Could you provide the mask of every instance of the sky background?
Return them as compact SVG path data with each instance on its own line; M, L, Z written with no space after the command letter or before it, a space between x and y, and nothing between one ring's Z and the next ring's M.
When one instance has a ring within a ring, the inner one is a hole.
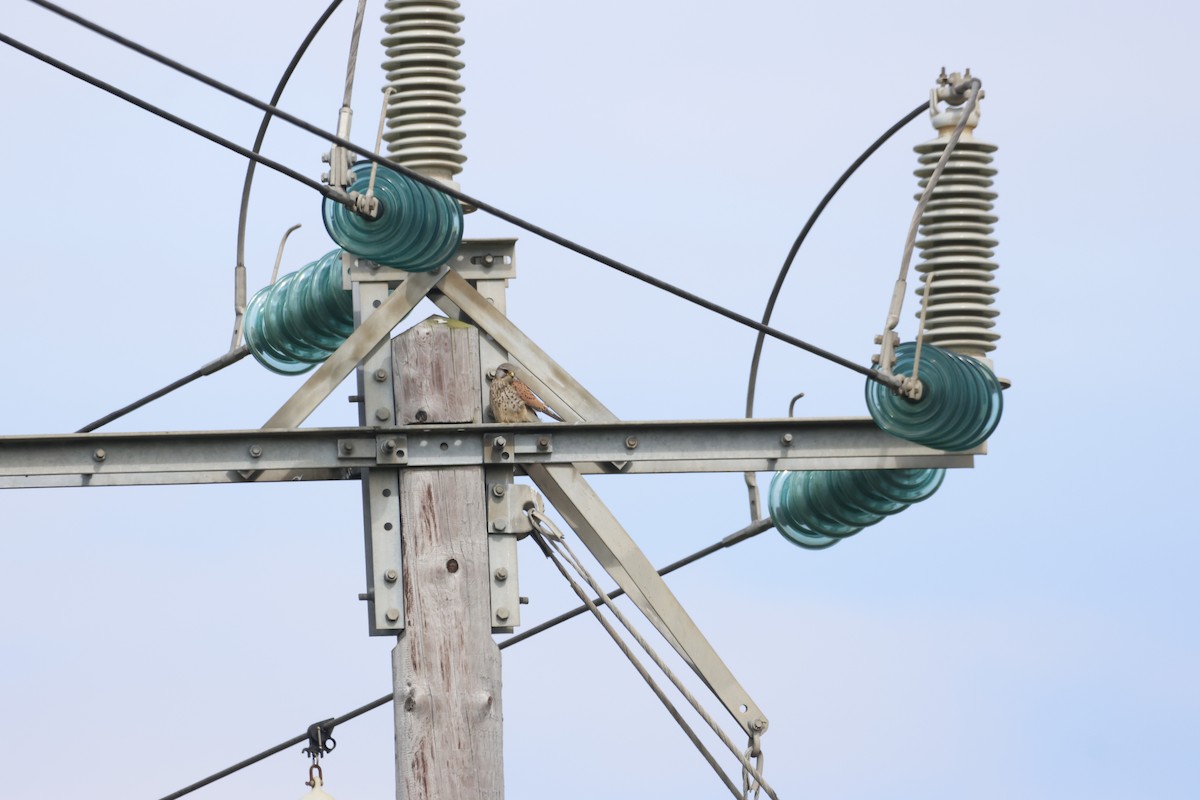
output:
M649 0L583 3L464 2L465 191L750 316L759 316L781 262L807 215L846 166L889 125L926 98L939 69L970 67L986 87L978 138L997 144L998 372L1014 382L987 456L949 475L936 497L825 552L804 552L772 531L675 574L668 582L768 717L766 775L783 798L1192 798L1199 796L1200 544L1193 506L1198 439L1195 362L1197 109L1189 87L1198 11L1181 2L1012 2L939 8L883 2L727 4ZM390 641L366 636L359 485L346 483L0 491L0 705L6 725L2 776L8 796L35 799L82 795L157 798L390 691ZM237 215L243 159L5 47L0 49L6 189L0 196L5 354L0 435L67 433L217 358L230 343ZM518 236L518 278L509 289L509 316L623 419L724 419L742 415L753 333L478 213L468 217L467 236ZM719 797L728 795L594 621L581 618L504 652L505 784L511 798ZM886 311L916 190L914 145L934 137L922 116L874 156L836 197L804 246L775 313L777 327L865 364ZM326 3L210 0L202 5L75 0L70 8L263 99ZM260 114L18 0L4 0L0 30L249 146ZM741 475L598 477L593 484L656 564L716 542L750 521ZM301 385L246 360L110 425L110 430L256 429ZM297 222L282 268L291 271L331 250L313 191L260 167L252 198L247 253L251 291L268 281L282 230ZM865 415L861 376L770 341L763 359L758 415L780 417L800 390L800 416ZM324 766L328 791L340 800L393 796L392 714L382 708L344 725ZM334 128L354 6L347 0L314 44L280 104L302 118ZM197 798L299 797L308 764L298 747L192 795ZM354 140L373 144L382 76L381 1L371 0L358 66ZM575 606L559 576L524 542L520 577L527 625ZM275 123L264 152L316 178L322 141ZM306 422L312 427L356 424L346 385ZM910 295L900 335L915 334Z

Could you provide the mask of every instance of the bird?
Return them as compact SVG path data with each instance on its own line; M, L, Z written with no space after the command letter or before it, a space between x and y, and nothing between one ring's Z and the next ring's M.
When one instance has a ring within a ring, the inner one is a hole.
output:
M530 388L515 375L515 367L506 361L497 367L490 388L490 403L493 416L498 423L506 424L522 422L536 422L541 420L535 412L540 412L563 423L564 419L538 398Z

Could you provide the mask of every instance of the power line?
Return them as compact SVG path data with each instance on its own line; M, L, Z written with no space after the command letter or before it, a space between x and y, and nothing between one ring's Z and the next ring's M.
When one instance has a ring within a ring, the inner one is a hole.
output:
M91 432L197 379L217 372L249 355L249 349L245 346L229 352L170 384L100 418L79 429L76 433L86 433Z
M221 357L176 381L98 419L78 430L77 433L91 432L180 388L201 377L212 374L238 361L250 353L246 346L238 347L240 328L236 324L230 351ZM235 304L239 298L244 305L244 250L250 193L257 161L249 158L241 197L237 238L237 256L236 271L241 274L241 278L235 277ZM317 34L343 0L333 0L314 24L300 44L283 73L272 95L272 104L278 102L291 76ZM260 152L272 115L267 112L260 125L252 150L256 154Z
M782 265L770 294L761 320L764 325L769 324L775 306L786 278L800 249L817 220L840 189L865 161L896 133L930 107L927 100L909 112L878 138L848 167L827 192L812 212L796 238ZM748 419L753 417L758 372L766 334L758 332L750 366L747 390L745 415ZM756 474L748 471L745 475L751 496L752 514L757 510L759 499Z
M307 741L309 737L307 732L276 745L164 797L159 800L176 800L196 790L290 748ZM738 544L774 527L774 523L769 519L760 519L748 526L725 537L711 545L693 553L659 570L658 575L664 576L722 549ZM498 643L498 648L502 650L559 624L590 609L586 603L573 610ZM330 729L394 700L394 693L389 693L332 720L326 727ZM625 593L618 589L608 593L608 599L614 599ZM601 602L599 596L591 602Z
M281 164L258 154L184 119L52 57L1 32L0 41L36 59L170 122L240 155L258 162L319 192L324 196L339 201L339 194L329 187Z
M899 386L899 380L778 330L627 265L472 196L466 194L333 134L328 133L317 126L139 44L46 0L28 0L33 3L228 95L272 114L312 134L338 145L368 160L394 170L414 180L536 235L645 283L759 332L840 365L885 385ZM38 52L21 44L18 48L30 54ZM328 188L319 184L322 195L329 196ZM12 44L16 41L5 36L1 41ZM306 177L302 182L312 185ZM248 150L243 155L250 157Z

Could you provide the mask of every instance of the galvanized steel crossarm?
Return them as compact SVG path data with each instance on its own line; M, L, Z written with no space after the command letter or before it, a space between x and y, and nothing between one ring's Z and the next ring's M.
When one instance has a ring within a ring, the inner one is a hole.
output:
M408 426L389 428L330 428L150 433L100 433L0 437L0 488L196 483L237 483L249 480L342 479L356 476L357 469L379 465L429 467L499 464L574 464L584 473L612 472L611 461L624 462L629 473L803 469L869 469L907 467L968 467L983 448L967 453L948 454L901 440L880 431L869 418L655 421L561 424Z

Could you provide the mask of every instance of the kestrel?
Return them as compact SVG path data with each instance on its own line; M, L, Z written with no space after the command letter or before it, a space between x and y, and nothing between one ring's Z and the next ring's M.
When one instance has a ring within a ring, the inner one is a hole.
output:
M496 422L504 424L541 421L535 412L541 412L560 422L565 420L537 397L531 389L515 375L515 367L506 361L497 367L490 388L490 405Z

